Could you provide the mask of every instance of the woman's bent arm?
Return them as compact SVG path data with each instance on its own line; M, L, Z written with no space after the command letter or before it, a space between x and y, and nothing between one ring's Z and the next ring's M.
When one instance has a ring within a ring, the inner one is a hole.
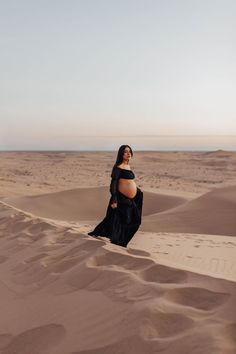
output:
M110 192L112 196L111 201L112 205L114 203L117 203L117 194L118 182L120 173L120 169L118 167L114 167L112 171L111 178L110 188Z

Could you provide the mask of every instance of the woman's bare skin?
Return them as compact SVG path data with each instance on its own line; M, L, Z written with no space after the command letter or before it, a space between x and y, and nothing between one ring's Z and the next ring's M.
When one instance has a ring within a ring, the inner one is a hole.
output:
M118 190L123 194L130 198L134 198L136 194L137 190L136 184L134 180L128 179L120 178L118 184ZM131 152L129 148L127 147L126 146L123 157L123 162L118 166L117 167L129 170L131 170L130 165L129 167L129 162L131 158ZM113 208L117 208L117 203L112 203L111 206Z

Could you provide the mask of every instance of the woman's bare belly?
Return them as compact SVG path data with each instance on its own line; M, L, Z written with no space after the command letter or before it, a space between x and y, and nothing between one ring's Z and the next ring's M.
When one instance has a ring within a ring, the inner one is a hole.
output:
M136 194L137 190L136 183L135 184L134 180L130 180L121 178L119 180L118 186L118 190L123 194L130 198L134 198Z

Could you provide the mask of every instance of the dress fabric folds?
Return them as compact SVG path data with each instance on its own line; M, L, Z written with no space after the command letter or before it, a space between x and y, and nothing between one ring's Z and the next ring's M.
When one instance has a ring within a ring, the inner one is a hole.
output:
M107 209L105 218L97 225L93 231L87 234L94 236L103 236L108 237L111 241L111 243L126 247L129 242L137 231L141 223L142 215L143 197L143 193L140 188L137 187L137 192L134 198L130 198L126 196L117 190L116 192L117 204L117 208L112 209L111 204L113 200L111 195Z

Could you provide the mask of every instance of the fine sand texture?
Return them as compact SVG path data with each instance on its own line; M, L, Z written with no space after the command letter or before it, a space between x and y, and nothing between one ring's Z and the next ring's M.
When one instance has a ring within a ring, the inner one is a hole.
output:
M126 249L112 244L105 237L92 238L86 234L104 217L109 199L110 172L116 156L115 152L0 152L0 312L0 354L152 354L156 353L173 354L236 354L236 217L236 153L218 150L210 152L136 152L130 166L135 173L137 184L144 192L142 225Z

